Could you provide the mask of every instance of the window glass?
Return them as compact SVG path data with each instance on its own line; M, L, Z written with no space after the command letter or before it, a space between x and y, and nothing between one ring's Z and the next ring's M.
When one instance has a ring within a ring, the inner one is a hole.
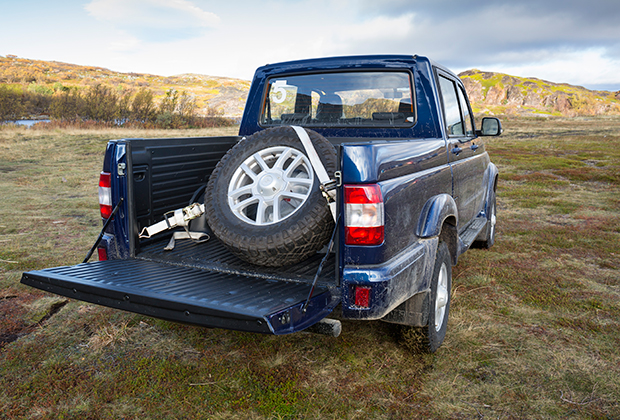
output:
M439 76L440 87L444 105L446 129L449 136L460 136L464 135L463 126L457 98L456 88L453 82L443 76Z
M463 117L465 130L465 134L470 137L474 136L474 132L473 128L471 115L469 109L463 90L459 86L458 93L461 110Z
M271 126L297 124L308 126L410 126L415 120L414 105L409 72L338 72L273 78L268 81L268 88L260 124Z

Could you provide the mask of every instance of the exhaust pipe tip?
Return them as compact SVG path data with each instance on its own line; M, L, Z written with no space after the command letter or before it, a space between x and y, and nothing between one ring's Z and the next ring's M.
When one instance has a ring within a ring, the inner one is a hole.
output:
M338 337L342 330L341 322L339 320L327 318L325 318L311 326L305 329L305 331L333 337Z

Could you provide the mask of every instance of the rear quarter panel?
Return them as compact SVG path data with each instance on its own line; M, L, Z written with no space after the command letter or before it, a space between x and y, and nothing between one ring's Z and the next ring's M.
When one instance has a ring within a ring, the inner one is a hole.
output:
M451 172L448 163L444 139L423 139L419 140L406 140L381 144L341 145L343 183L348 184L379 183L383 195L385 216L385 242L377 246L345 246L344 265L364 265L384 263L418 240L416 229L423 206L432 197L439 194L451 194Z

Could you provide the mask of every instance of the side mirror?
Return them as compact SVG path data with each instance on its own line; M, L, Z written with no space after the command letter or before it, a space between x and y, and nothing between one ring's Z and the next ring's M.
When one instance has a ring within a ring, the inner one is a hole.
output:
M500 120L494 117L483 117L481 125L481 130L476 130L476 134L479 136L499 136L503 131Z

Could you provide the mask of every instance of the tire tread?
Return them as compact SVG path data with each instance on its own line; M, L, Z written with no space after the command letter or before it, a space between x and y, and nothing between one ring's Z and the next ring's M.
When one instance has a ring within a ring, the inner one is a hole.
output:
M220 160L210 177L206 190L205 203L208 224L215 234L230 251L240 258L254 264L272 267L290 265L307 258L320 249L330 238L334 225L333 218L326 201L318 190L318 181L315 174L315 186L307 201L300 210L282 223L260 228L248 228L248 225L234 219L234 214L227 215L228 205L218 194L219 189L228 189L229 176L236 169L235 161L248 156L242 154L247 150L262 149L276 145L293 145L303 151L303 147L292 127L279 127L261 131L241 140ZM328 173L331 178L337 167L336 151L329 141L314 131L307 130L310 138Z

